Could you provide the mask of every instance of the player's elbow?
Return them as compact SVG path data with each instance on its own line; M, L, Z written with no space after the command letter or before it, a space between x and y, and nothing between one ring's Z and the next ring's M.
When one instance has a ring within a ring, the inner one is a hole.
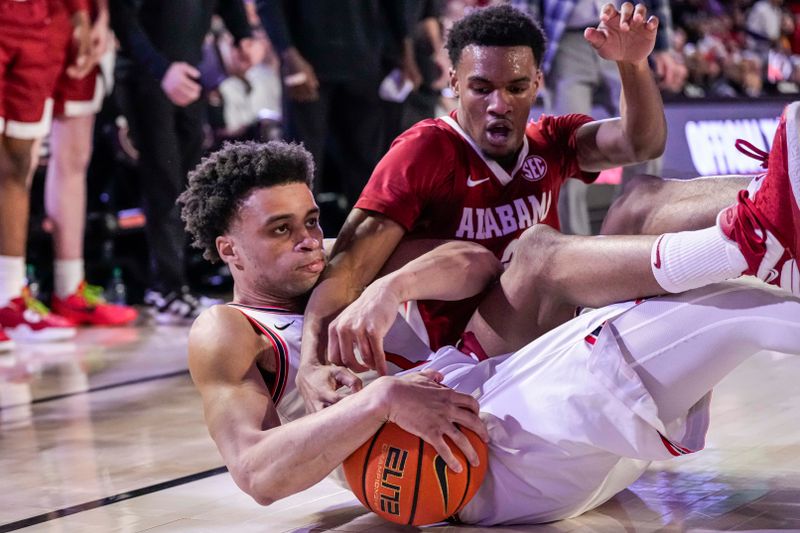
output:
M229 466L229 470L236 484L258 504L264 506L270 505L282 497L279 493L279 484L271 480L270 472L256 468L245 456L235 464Z
M500 262L493 253L483 246L472 242L460 241L456 241L448 244L457 252L456 260L460 262L460 271L470 272L478 280L485 285L494 280L502 273L502 266Z
M657 128L645 135L635 135L631 140L633 155L635 161L640 162L655 159L662 156L666 147L667 133L665 124L662 128Z

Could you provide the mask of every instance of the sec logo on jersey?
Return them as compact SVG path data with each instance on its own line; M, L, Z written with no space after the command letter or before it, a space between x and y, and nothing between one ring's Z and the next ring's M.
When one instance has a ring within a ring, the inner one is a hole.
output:
M526 159L522 166L522 176L529 181L534 182L542 179L547 174L547 164L545 160L538 156L531 156Z

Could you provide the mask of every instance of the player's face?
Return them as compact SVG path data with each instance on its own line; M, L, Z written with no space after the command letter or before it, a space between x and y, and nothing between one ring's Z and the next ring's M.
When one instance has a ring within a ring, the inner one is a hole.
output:
M459 123L487 156L496 159L510 158L521 148L530 109L534 102L539 85L540 76L531 48L526 46L516 46L510 47L469 45L463 49L458 65L451 75L451 85L459 100L457 113Z
M229 233L232 244L232 261L226 260L234 274L239 290L250 291L291 299L304 295L314 286L325 266L322 231L319 225L319 209L309 188L304 183L293 183L254 190L244 201L231 225Z

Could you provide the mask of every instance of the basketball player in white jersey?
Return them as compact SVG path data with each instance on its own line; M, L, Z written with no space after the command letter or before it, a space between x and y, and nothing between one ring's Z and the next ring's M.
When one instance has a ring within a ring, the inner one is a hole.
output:
M309 155L298 146L274 142L264 145L249 143L229 145L203 161L190 176L189 187L181 198L186 226L209 259L219 258L229 266L235 283L233 304L211 308L197 319L190 335L190 370L203 399L208 427L237 485L264 505L305 488L325 477L388 419L432 443L453 470L462 468L442 440L447 434L474 465L477 456L454 424L470 427L489 443L489 469L485 483L457 518L476 524L537 523L575 516L598 505L635 480L650 462L701 450L708 421L709 392L716 383L745 358L762 349L800 355L800 299L773 288L739 282L712 285L680 295L616 304L582 314L512 354L490 358L449 346L431 354L421 366L401 376L383 376L360 390L359 381L348 382L356 391L317 413L302 416L302 404L291 376L297 371L304 301L325 266L317 208L307 184L312 173ZM340 319L345 322L368 307L377 315L395 315L398 303L417 298L459 298L475 293L499 272L493 257L471 243L450 243L412 261L368 287ZM760 191L781 185L779 172L770 173ZM757 267L778 266L774 259L762 257ZM796 228L800 215L796 212L785 219ZM785 236L792 229L781 225L773 228Z

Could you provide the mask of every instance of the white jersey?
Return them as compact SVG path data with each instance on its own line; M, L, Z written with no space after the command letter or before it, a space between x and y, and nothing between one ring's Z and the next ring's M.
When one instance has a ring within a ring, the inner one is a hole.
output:
M272 398L283 423L299 418L305 414L303 399L296 387L295 381L300 360L300 343L303 326L303 315L275 307L258 307L229 303L228 305L241 311L272 346L275 357L275 379L265 379L269 387ZM391 375L412 368L428 360L431 350L415 334L405 321L399 318L393 325L384 340L384 348L387 355L387 365ZM376 372L367 372L359 375L365 385L377 377Z

